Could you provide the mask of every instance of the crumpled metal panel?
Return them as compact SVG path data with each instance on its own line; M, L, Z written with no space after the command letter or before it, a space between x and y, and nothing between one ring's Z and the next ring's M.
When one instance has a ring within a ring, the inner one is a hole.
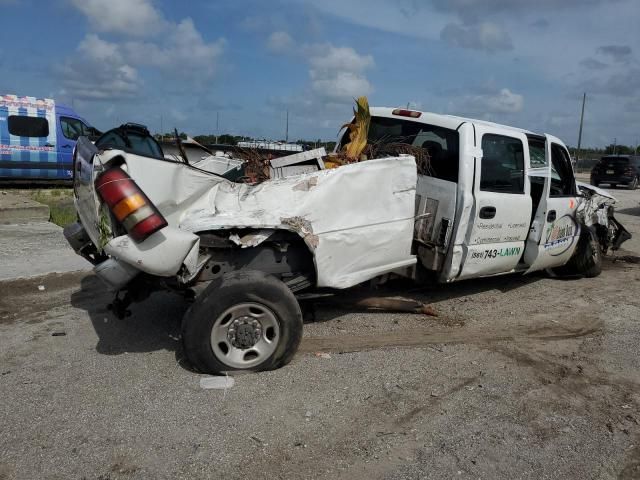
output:
M584 196L579 198L576 212L576 216L587 226L597 225L601 225L605 227L609 227L609 207L613 206L616 202L615 198L604 190L594 186L580 182L576 183Z
M414 157L408 157L371 160L294 177L267 181L257 185L238 184L223 182L216 185L203 197L184 212L179 223L181 229L196 232L243 227L284 229L298 233L304 240L314 255L317 273L317 285L323 287L346 288L393 270L415 264L416 260L411 253L417 175Z

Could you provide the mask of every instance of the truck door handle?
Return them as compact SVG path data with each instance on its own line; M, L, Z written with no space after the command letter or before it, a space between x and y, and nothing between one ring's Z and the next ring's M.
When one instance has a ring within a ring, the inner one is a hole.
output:
M496 212L496 208L492 206L481 207L479 214L480 219L491 219L495 217Z
M550 210L547 215L547 222L554 222L556 219L556 211L554 210Z

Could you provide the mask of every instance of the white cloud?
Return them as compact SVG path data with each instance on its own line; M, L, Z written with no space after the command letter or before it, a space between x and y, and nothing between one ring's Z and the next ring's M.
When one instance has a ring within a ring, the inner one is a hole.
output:
M336 70L361 71L374 65L374 61L372 55L359 55L353 48L347 47L335 47L331 45L316 45L307 49L311 55L309 62L313 69L322 70Z
M85 14L94 30L100 32L118 33L133 36L145 36L157 33L163 30L167 23L161 13L155 8L150 0L71 0L75 7Z
M268 37L267 42L267 49L273 52L277 53L281 53L289 51L293 46L293 40L290 35L286 32L282 31L275 31Z
M61 74L66 95L79 98L94 99L119 99L134 96L139 90L145 69L154 69L168 76L191 80L193 85L210 78L216 71L227 41L221 38L211 42L205 40L190 18L185 18L177 23L167 21L154 7L150 0L72 0L73 4L87 16L92 29L118 35L117 41L106 41L94 33L88 34L78 46L76 54L71 57L57 70ZM160 33L152 38L123 40L123 36L149 36Z
M116 44L104 41L94 34L88 34L80 43L77 48L77 54L63 64L59 71L61 75L64 89L61 93L72 98L92 100L114 100L134 97L138 94L141 83L136 68L128 64Z
M499 26L488 22L482 22L482 23L470 25L463 25L451 23L446 25L441 32L440 36L442 40L452 45L464 48L483 50L490 52L513 49L513 43L508 33Z
M360 55L351 47L336 47L332 45L314 45L306 48L310 67L309 72L312 90L322 98L333 101L349 101L358 96L369 94L374 90L363 72L374 66L374 58L370 55Z
M513 114L521 112L524 106L524 96L512 92L507 88L503 88L499 91L467 95L463 95L450 103L449 108L453 113L472 116L479 116L483 118L488 118L495 114Z
M196 76L200 75L211 76L215 71L218 59L222 55L226 43L224 39L219 39L215 42L207 43L199 32L190 18L185 18L180 23L171 25L170 30L157 42L128 41L123 44L122 49L128 59L136 65L154 67L174 73L178 76Z

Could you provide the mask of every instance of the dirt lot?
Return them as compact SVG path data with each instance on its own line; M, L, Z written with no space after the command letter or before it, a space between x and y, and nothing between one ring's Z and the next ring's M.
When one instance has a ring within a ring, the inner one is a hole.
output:
M156 478L383 478L582 479L640 479L640 191L614 191L622 201L619 218L635 236L615 258L607 260L602 275L596 279L560 280L539 275L499 277L410 292L413 297L430 301L440 314L437 318L406 314L356 313L325 307L316 308L315 322L307 324L301 352L288 367L272 372L235 376L236 385L226 391L200 389L200 376L185 368L178 342L179 320L187 305L178 297L160 293L134 308L132 317L116 321L104 307L109 300L96 277L79 274L0 284L0 479L71 478L103 479Z

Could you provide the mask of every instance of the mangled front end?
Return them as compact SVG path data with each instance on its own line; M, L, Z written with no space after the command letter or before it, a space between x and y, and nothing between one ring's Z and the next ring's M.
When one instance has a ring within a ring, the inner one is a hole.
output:
M604 190L584 183L578 182L581 199L576 213L578 222L587 227L594 229L603 252L604 254L609 250L615 251L620 247L622 243L631 238L631 234L620 224L614 216L614 206L616 199Z

